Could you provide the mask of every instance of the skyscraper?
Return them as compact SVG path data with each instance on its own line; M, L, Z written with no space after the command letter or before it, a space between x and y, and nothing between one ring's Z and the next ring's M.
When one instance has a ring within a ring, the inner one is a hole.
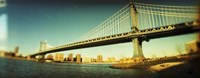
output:
M81 63L81 54L77 54L76 57L76 61L77 63Z
M103 60L102 59L102 55L98 55L97 58L97 62L102 62Z
M69 54L68 55L68 61L73 62L74 61L73 54L71 53Z
M59 53L56 53L55 56L54 61L59 62L63 62L64 59L63 54Z
M15 49L15 50L14 52L16 57L18 54L19 47L17 46Z
M18 45L15 49L15 53L18 53L19 48Z

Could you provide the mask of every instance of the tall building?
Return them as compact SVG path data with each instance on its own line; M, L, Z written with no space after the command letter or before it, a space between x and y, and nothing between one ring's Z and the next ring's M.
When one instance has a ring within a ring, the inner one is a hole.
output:
M97 62L102 62L103 60L103 59L102 55L98 55L97 58Z
M68 57L65 57L64 61L68 61Z
M56 53L55 56L54 61L59 62L63 62L64 58L62 53Z
M14 52L15 56L18 56L18 52L19 48L18 46L16 47Z
M81 63L81 54L77 54L76 57L76 61L77 63Z
M18 53L19 48L18 45L15 49L15 53Z
M73 54L71 53L69 54L68 55L68 61L73 62L74 61Z

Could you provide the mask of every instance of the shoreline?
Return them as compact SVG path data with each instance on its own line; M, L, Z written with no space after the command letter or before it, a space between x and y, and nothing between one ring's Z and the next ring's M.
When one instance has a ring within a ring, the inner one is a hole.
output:
M111 68L124 69L143 69L148 70L154 72L158 74L158 78L200 78L200 55L198 54L192 54L188 57L190 58L179 60L181 59L174 59L162 60L147 62L140 63L134 64L116 64L111 66Z
M122 63L114 64L110 67L112 68L121 69L130 69L135 68L144 69L148 69L152 66L165 63L172 62L183 62L187 60L184 58L167 58L165 59L160 59L151 61L147 61L135 63Z
M35 59L30 59L19 57L6 56L2 57L0 57L1 58L5 58L18 60L26 60L31 61L35 61Z
M99 64L108 64L112 65L108 67L112 68L117 69L142 69L153 72L157 74L158 74L158 78L200 78L200 67L199 69L200 65L200 55L193 55L195 56L190 56L190 58L188 59L175 59L159 60L145 62L139 63L132 64L134 63L128 64L119 64L103 63L79 63L82 64L92 64L90 65ZM29 59L18 57L0 57L1 58L5 58L19 60L27 60ZM72 63L70 64L75 64L76 63ZM29 61L33 61L35 60L31 60ZM71 63L67 63L69 64Z
M69 62L45 62L44 60L44 63L62 63L75 64L89 64L93 65L98 64L108 64L113 65L111 64L116 64L116 62L108 63L110 62L101 62L87 63L83 63ZM19 57L5 56L4 57L0 57L0 58L4 58L18 60L24 60L38 62L34 60L36 59L30 59Z

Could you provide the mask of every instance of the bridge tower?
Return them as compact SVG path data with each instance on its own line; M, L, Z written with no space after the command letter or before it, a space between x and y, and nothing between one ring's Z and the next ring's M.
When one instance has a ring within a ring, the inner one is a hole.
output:
M131 28L132 32L136 33L139 32L138 27L138 17L137 19L138 15L137 11L132 1L130 3L130 11L131 17L132 27ZM132 38L132 42L134 46L133 49L134 47L133 58L144 58L144 56L142 50L142 40L139 38Z
M39 51L45 50L47 45L47 42L41 41L40 43L40 47Z

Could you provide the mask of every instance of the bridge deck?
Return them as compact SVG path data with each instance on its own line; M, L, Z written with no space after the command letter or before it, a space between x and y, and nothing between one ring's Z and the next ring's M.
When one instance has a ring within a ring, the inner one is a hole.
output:
M29 56L34 57L37 55L44 55L44 54L56 52L61 51L76 49L80 49L83 48L99 46L106 45L121 43L130 42L132 41L132 38L140 38L144 40L146 40L164 37L173 36L178 35L191 33L195 32L199 32L200 30L199 21L192 21L194 22L190 22L178 24L169 26L165 26L157 28L153 28L144 30L141 30L137 33L130 32L118 34L104 37L98 38L82 41L69 44L59 46L42 51L31 55Z

